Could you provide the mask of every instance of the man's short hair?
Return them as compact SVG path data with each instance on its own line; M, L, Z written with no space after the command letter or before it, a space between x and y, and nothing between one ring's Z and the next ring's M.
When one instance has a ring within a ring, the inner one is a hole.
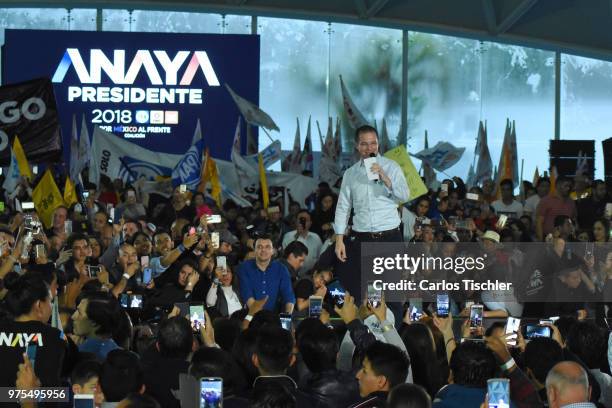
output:
M264 326L269 326L282 327L279 315L273 311L264 309L257 312L253 317L248 327L256 330Z
M188 320L181 316L176 316L162 322L159 327L158 334L158 345L160 354L165 357L186 359L192 349L193 337L191 326Z
M95 292L84 295L84 299L88 300L86 312L87 318L96 325L96 334L101 335L111 335L115 331L119 324L121 317L121 308L118 300L108 293L104 292Z
M571 220L571 218L569 216L565 215L561 214L563 215L558 215L554 217L553 226L556 228L562 227L565 223L567 220Z
M514 185L512 180L510 179L503 179L500 183L500 188L505 186L509 186L512 191L514 189Z
M263 240L269 240L273 243L272 237L268 234L259 234L256 238L254 242L254 248L256 248L257 244L258 241Z
M294 257L307 256L308 254L308 250L307 246L303 243L299 241L293 241L286 246L283 253L284 258L287 259L291 253Z
M96 360L84 360L75 365L70 377L72 385L78 384L78 385L82 386L93 378L95 377L99 377L101 370L101 363Z
M235 362L230 354L222 349L211 347L202 347L195 352L191 360L191 364L189 370L189 374L197 379L205 377L219 377L223 378L223 388L225 393L228 394L232 392L236 392L239 387L240 377L236 376L238 368Z
M132 352L121 349L115 349L108 353L107 357L102 366L100 377L100 386L107 402L118 402L125 398L128 394L140 392L144 383L144 375L138 355Z
M72 249L73 244L77 241L83 240L86 241L87 245L89 245L88 237L84 234L80 233L72 233L68 238L67 243L67 247L68 249Z
M592 322L582 321L572 327L567 338L567 346L571 352L575 354L586 364L589 369L600 369L606 357L607 347L607 336L603 329Z
M314 373L319 373L326 370L332 369L336 367L336 360L339 347L336 334L321 323L320 325L311 330L304 332L300 337L298 343L298 347L304 362L310 371Z
M410 363L407 355L396 346L378 341L376 341L365 350L364 357L368 359L373 371L376 375L386 377L389 384L389 388L404 383L408 374Z
M564 359L562 348L556 341L550 338L540 337L533 339L527 343L523 356L525 366L530 369L536 379L542 384L544 384L548 373L552 368L556 364Z
M378 139L378 134L377 129L369 125L363 125L359 127L358 127L355 132L355 140L358 141L359 139L360 134L365 133L373 132L376 136Z
M160 235L167 235L171 238L172 238L171 233L168 231L164 229L158 228L152 237L154 245L156 241L156 238Z
M579 364L574 362L563 361L554 365L547 375L545 383L546 389L548 389L552 387L561 392L565 388L569 386L579 386L583 389L585 401L583 402L587 402L589 397L589 385L588 376L583 367ZM561 365L573 365L578 371L578 375L574 376L564 372Z
M387 400L387 408L431 408L432 404L430 397L422 386L415 384L406 383L395 386L389 393Z
M150 396L145 394L135 393L130 393L123 401L123 407L128 408L161 408L160 404L156 400Z
M458 345L451 357L450 364L450 368L453 374L454 384L483 388L487 386L487 380L495 376L497 365L495 358L492 352L482 343L468 341Z
M293 346L293 340L290 332L279 327L267 325L258 330L255 348L255 354L259 361L260 367L269 374L284 374L288 368L290 364Z

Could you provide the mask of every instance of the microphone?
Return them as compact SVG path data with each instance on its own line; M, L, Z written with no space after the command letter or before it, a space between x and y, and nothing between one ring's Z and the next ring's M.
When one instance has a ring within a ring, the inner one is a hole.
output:
M378 177L374 180L372 180L376 183L380 183L381 181L378 175L375 175ZM370 153L369 157L371 158L375 158L376 157L376 153Z

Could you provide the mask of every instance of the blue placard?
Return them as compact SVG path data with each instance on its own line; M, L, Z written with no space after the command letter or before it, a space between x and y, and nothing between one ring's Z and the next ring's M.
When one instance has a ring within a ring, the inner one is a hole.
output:
M197 119L201 120L204 145L209 148L212 156L229 160L236 122L239 112L224 84L229 84L235 92L255 104L259 103L259 72L260 50L259 36L253 35L181 34L38 30L16 30L6 29L3 51L3 85L40 77L52 78L62 130L65 162L69 160L70 137L72 130L72 116L76 115L79 130L84 113L91 138L93 126L99 126L150 150L182 155L189 149Z

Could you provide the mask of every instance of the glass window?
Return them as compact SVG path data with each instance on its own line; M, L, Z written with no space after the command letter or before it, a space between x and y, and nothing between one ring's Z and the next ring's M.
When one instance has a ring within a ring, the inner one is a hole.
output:
M345 117L339 76L341 75L355 104L369 123L376 121L379 133L382 129L382 119L385 117L390 140L394 143L401 124L402 54L402 31L398 30L358 25L338 24L331 24L329 93L330 97L330 115L334 117L338 116L342 119L345 151L352 147L354 130L350 128Z
M601 142L612 136L612 131L609 126L612 107L612 63L610 62L569 55L562 55L561 98L561 139L580 140L595 140L595 178L604 179L604 167L602 147Z
M130 31L130 15L127 10L115 9L105 9L102 11L103 15L103 22L102 26L104 31Z
M303 146L309 114L312 115L311 131L313 150L320 150L320 144L315 120L320 120L322 133L326 131L328 114L327 110L326 87L328 46L327 23L299 20L268 18L258 18L258 32L261 36L260 97L260 107L271 116L280 128L280 133L272 132L271 137L280 139L284 150L292 150L296 126L296 116L300 121L301 138ZM259 135L259 142L262 147L271 142L261 129Z
M221 15L217 14L194 13L186 12L152 11L146 10L135 10L132 14L132 31L157 32L197 33L221 33Z
M225 25L222 29L221 33L230 34L251 34L251 16L233 15L225 15Z
M96 9L72 9L70 13L70 25L69 29L71 30L96 31Z

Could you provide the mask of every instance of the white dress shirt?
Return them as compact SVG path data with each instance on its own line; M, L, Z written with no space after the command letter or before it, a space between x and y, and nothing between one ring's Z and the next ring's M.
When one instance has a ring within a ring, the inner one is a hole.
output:
M355 214L353 220L353 230L357 232L378 232L390 230L396 228L400 225L400 219L397 208L400 204L409 201L409 189L403 173L399 165L394 161L378 154L377 161L384 173L392 181L390 190L382 181L378 182L368 179L363 160L359 161L345 171L343 178L335 213L334 228L336 234L345 234L351 209L353 207Z

